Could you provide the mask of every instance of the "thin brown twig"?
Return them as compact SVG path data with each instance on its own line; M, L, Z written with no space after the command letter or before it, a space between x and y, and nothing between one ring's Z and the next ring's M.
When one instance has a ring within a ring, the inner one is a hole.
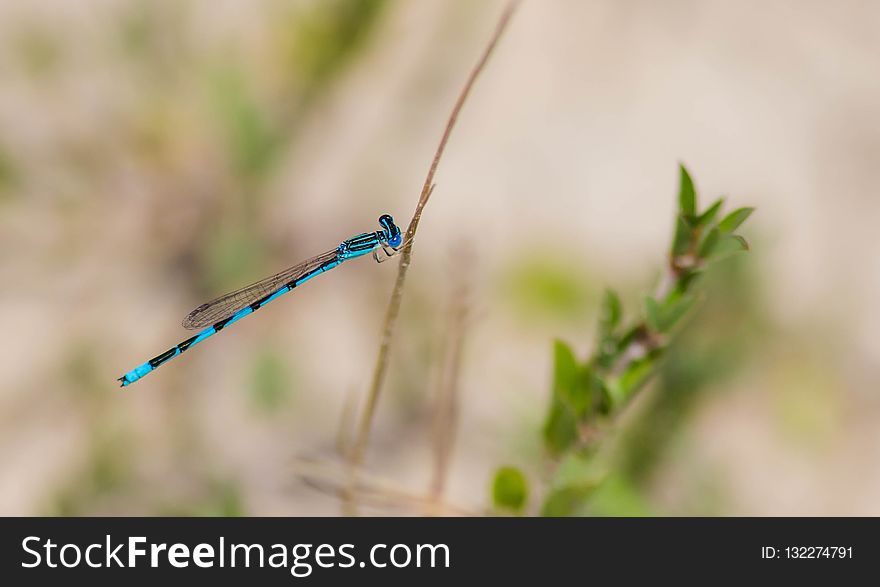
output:
M394 286L386 312L377 358L365 406L360 419L358 431L350 456L350 464L354 470L362 464L369 439L372 422L386 374L391 341L399 311L407 272L411 262L414 239L423 210L433 191L435 173L460 112L475 82L487 63L520 0L511 0L501 15L495 30L478 62L471 71L452 109L425 180L416 208L405 235L406 244L403 249Z

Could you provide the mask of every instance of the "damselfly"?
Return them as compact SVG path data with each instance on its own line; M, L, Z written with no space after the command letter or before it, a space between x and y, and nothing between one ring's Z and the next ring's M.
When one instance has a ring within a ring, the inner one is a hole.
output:
M330 270L347 260L372 252L376 261L380 262L394 255L403 248L401 231L390 215L386 214L379 218L381 230L360 234L344 241L336 248L302 262L277 274L217 298L197 307L183 321L183 326L188 329L205 328L199 333L133 369L118 379L122 386L130 385L173 358L245 316L254 312L280 296L320 274Z

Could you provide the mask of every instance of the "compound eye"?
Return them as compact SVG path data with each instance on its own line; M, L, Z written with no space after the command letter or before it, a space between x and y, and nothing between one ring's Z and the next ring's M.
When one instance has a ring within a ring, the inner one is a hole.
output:
M388 244L392 247L396 249L397 248L401 245L402 241L402 235L400 234L396 234L393 238L389 239Z

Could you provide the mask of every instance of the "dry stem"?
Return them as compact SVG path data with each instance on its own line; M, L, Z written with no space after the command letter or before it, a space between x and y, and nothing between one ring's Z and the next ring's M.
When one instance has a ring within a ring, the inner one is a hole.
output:
M411 262L414 239L423 210L433 191L435 173L460 112L476 80L480 75L505 29L520 0L510 0L499 20L495 30L481 57L470 73L452 109L425 180L415 211L406 231L405 238L406 244L403 249L397 275L387 309L380 341L378 354L365 406L360 419L358 430L349 458L353 471L362 464L368 443L372 423L387 370L390 346L400 307L407 272Z

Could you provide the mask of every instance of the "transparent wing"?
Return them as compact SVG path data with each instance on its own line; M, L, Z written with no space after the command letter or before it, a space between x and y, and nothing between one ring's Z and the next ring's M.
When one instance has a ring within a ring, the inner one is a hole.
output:
M206 327L231 316L246 306L274 292L287 283L312 270L324 263L334 259L337 254L337 249L333 249L322 254L309 259L274 275L214 299L199 306L187 315L181 324L188 329L196 329Z

